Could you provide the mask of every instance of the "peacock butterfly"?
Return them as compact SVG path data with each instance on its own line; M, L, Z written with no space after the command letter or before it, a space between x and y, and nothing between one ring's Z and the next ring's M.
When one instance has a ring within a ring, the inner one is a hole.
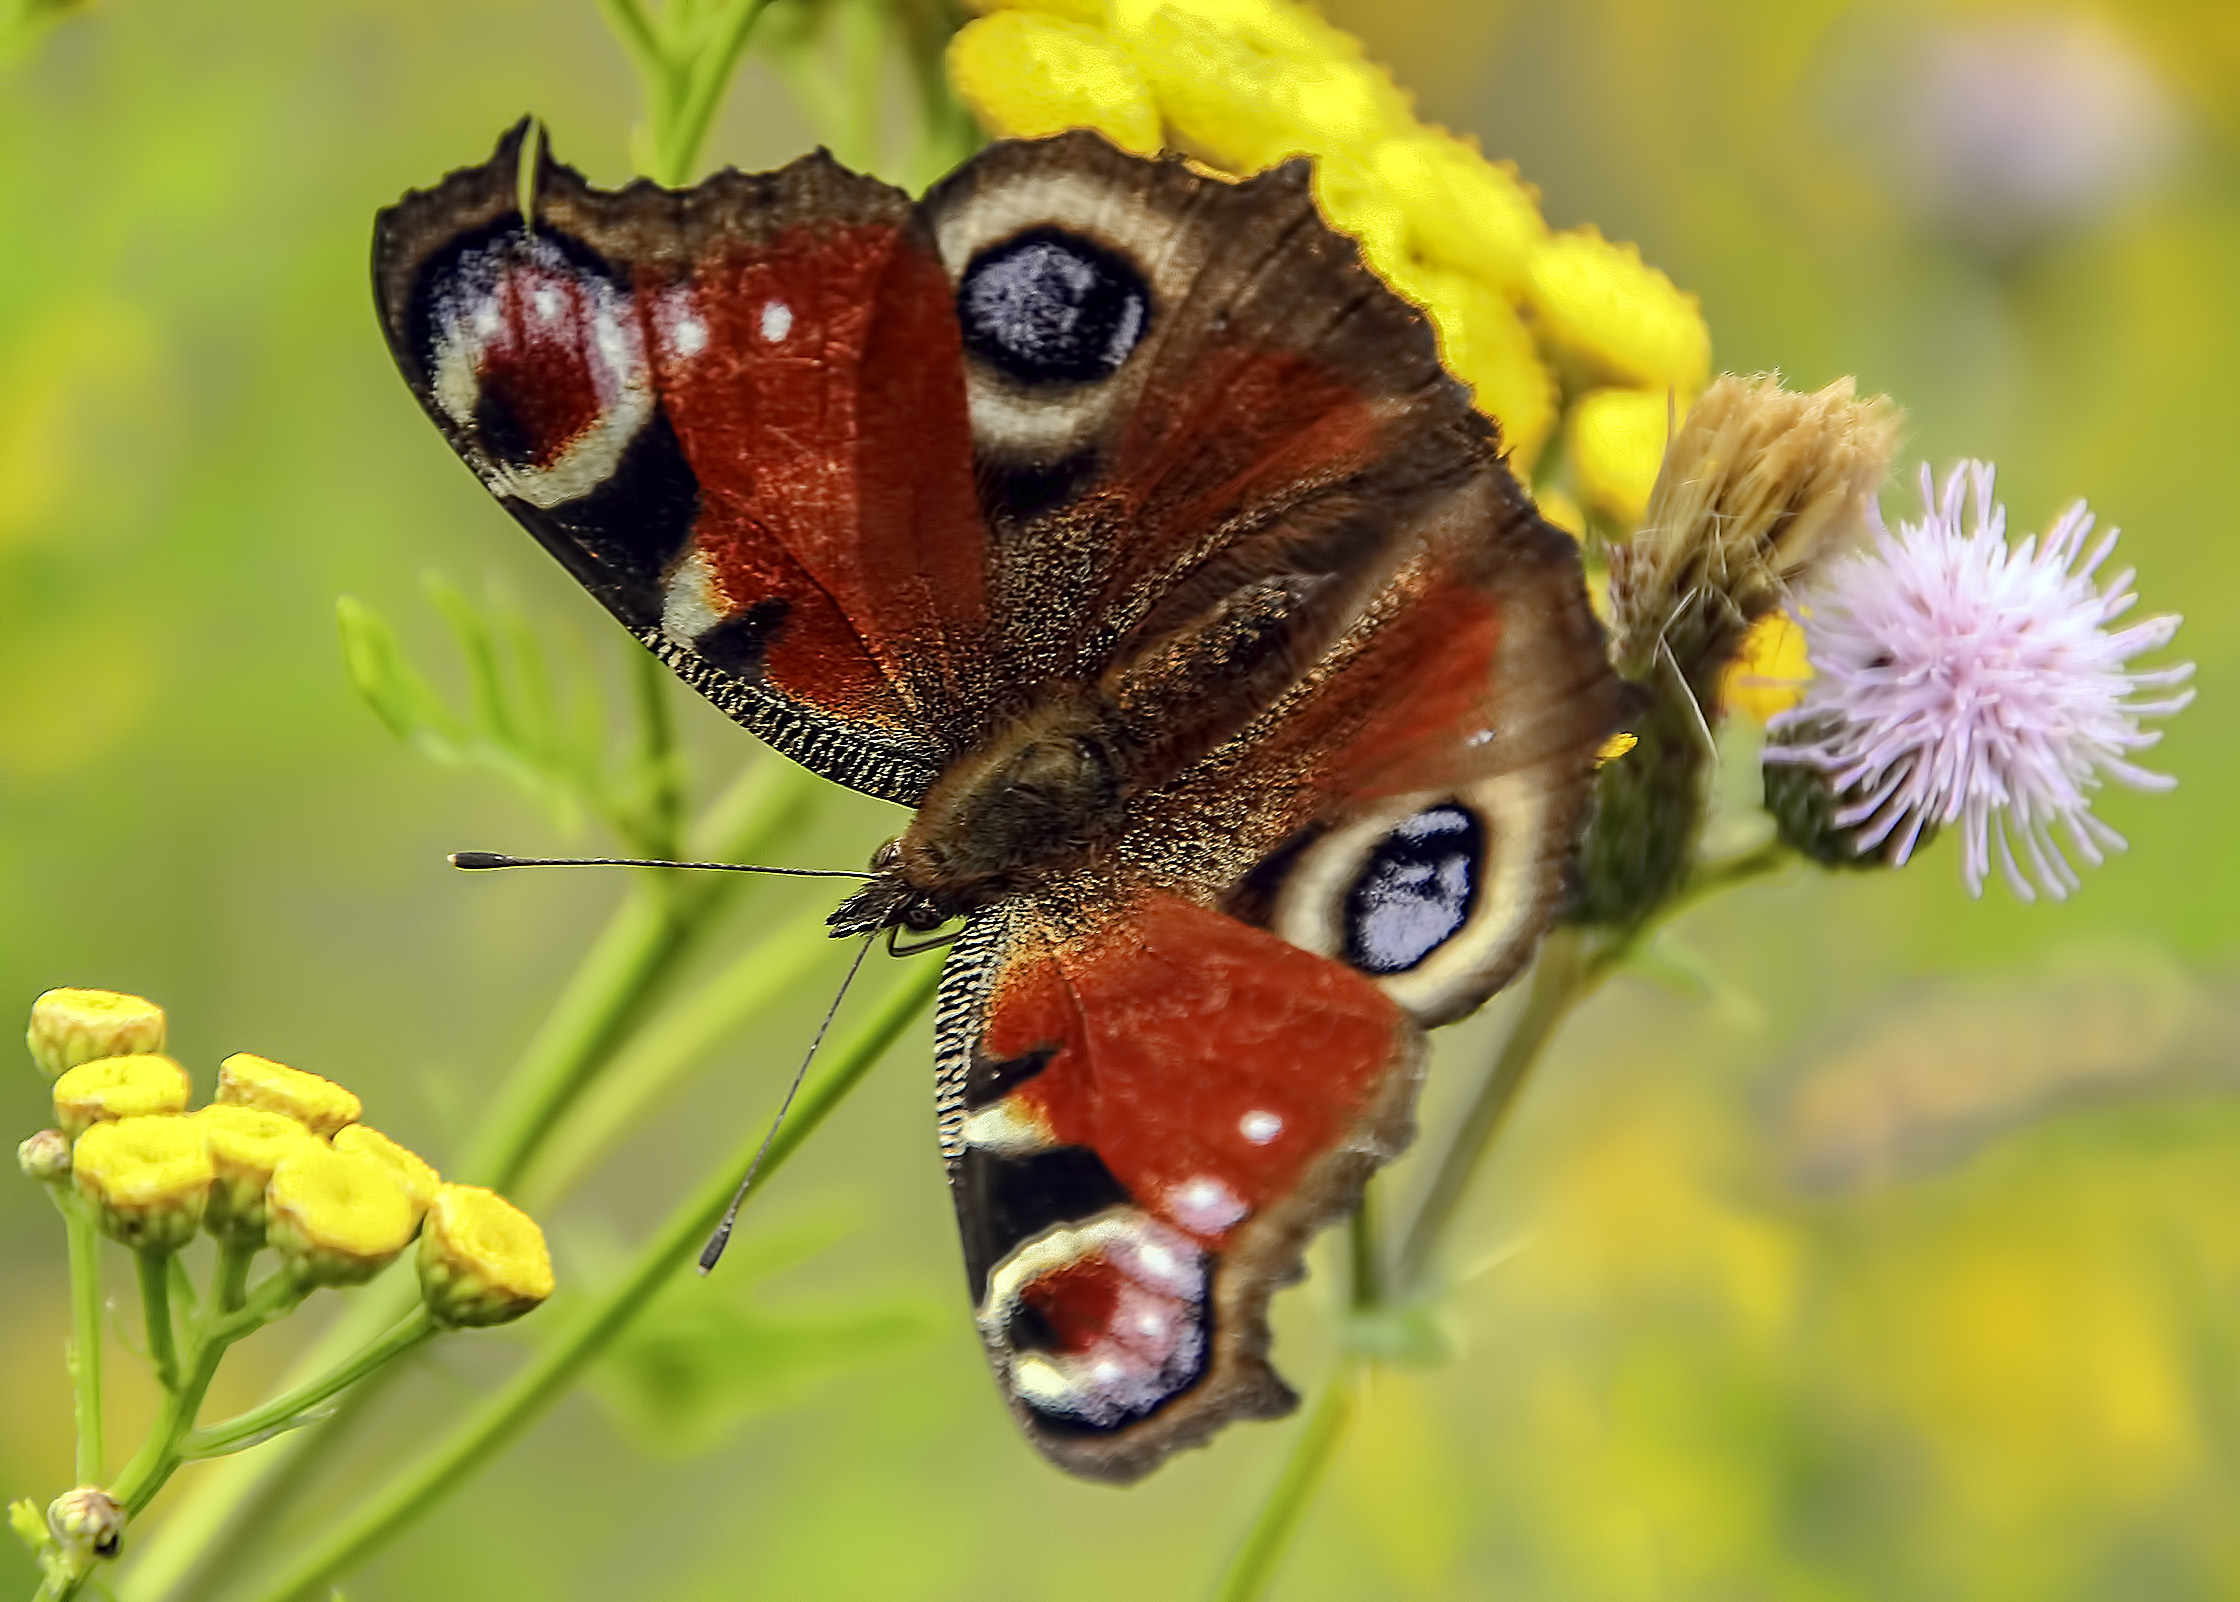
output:
M1299 1276L1303 1247L1410 1138L1426 1029L1474 1010L1525 962L1554 911L1617 696L1571 540L1539 520L1465 389L1442 371L1432 330L1317 216L1303 162L1237 183L1079 133L991 145L918 200L815 153L773 173L601 192L552 159L524 121L491 157L379 215L373 279L392 354L430 417L490 492L653 653L746 728L826 778L917 810L833 920L839 935L964 922L945 962L935 1020L936 1109L978 1327L1002 1392L1034 1445L1071 1473L1126 1482L1235 1418L1281 1416L1297 1401L1266 1361L1270 1293Z

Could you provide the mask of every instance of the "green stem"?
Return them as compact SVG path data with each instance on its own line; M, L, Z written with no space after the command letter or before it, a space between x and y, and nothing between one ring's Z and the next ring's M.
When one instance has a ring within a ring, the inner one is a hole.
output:
M1356 1411L1359 1370L1354 1360L1345 1359L1332 1374L1291 1451L1278 1482L1261 1509L1215 1593L1219 1602L1254 1602L1266 1594L1306 1512L1336 1458Z
M50 1192L65 1221L72 1298L73 1330L69 1365L73 1380L76 1434L75 1457L76 1482L81 1485L99 1484L104 1476L101 1361L103 1328L99 1236L90 1213L65 1186L57 1185Z
M635 829L627 831L642 855L658 859L674 859L681 852L685 799L680 757L675 741L670 699L671 678L666 668L649 652L634 647L629 651L640 733L640 765L645 789Z
M654 178L668 187L682 187L692 177L715 113L730 82L753 25L766 6L768 0L736 0L731 9L714 25L713 38L702 42L687 71L683 93L664 127L658 127L653 143L660 163Z
M180 1445L180 1456L190 1459L213 1457L233 1452L309 1421L306 1416L330 1398L416 1348L436 1333L437 1325L422 1305L389 1331L328 1372L290 1390L249 1412L190 1433Z
M141 1446L108 1490L130 1518L142 1511L183 1460L179 1449L192 1429L197 1412L227 1348L293 1308L306 1294L284 1272L272 1274L250 1294L241 1307L227 1314L212 1310L190 1344L186 1368L178 1384L167 1393L162 1409Z
M1348 1221L1351 1305L1357 1311L1370 1310L1382 1304L1385 1292L1384 1275L1378 1236L1376 1194L1373 1182L1366 1186Z
M220 1314L229 1314L239 1309L246 1299L248 1279L259 1245L253 1240L228 1239L220 1241L214 1278L213 1301Z
M760 1132L673 1214L624 1275L585 1308L509 1382L431 1451L354 1507L350 1514L257 1594L260 1602L289 1602L328 1584L415 1519L477 1469L561 1396L582 1369L610 1344L658 1288L689 1262L723 1212L761 1145ZM898 982L803 1090L754 1174L750 1195L759 1193L872 1066L930 998L938 973L931 964Z
M647 877L616 910L560 993L560 999L493 1097L492 1105L456 1168L493 1188L510 1192L544 1140L650 1009L665 984L749 876L713 874L684 886ZM209 1562L228 1533L261 1520L273 1501L303 1479L305 1454L331 1444L345 1425L387 1382L391 1370L377 1373L343 1397L325 1429L295 1434L204 1471L194 1494L169 1511L160 1531L121 1578L119 1593L134 1602L187 1596L210 1574ZM749 861L762 856L790 831L823 785L790 763L770 756L751 767L706 811L696 850L707 857ZM418 1296L410 1273L394 1273L364 1289L292 1367L282 1383L293 1386L324 1372L407 1315Z
M1546 938L1532 976L1522 1014L1516 1019L1493 1066L1441 1160L1408 1229L1399 1252L1392 1286L1403 1297L1419 1288L1446 1231L1483 1158L1497 1140L1523 1088L1560 1023L1599 982L1608 967L1591 961L1586 934L1575 927L1560 927Z
M150 1361L159 1382L167 1392L177 1390L179 1375L174 1326L170 1302L170 1269L174 1252L144 1249L135 1253Z

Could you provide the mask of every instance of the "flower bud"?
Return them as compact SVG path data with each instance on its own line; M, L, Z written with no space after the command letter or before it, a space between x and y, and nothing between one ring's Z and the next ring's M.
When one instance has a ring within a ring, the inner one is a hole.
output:
M442 1184L438 1171L416 1154L375 1129L362 1124L352 1124L338 1131L330 1142L336 1151L372 1158L389 1167L405 1191L416 1228Z
M105 1234L137 1250L173 1251L190 1241L205 1210L214 1179L212 1159L200 1126L194 1120L168 1116L138 1116L95 1124L80 1136L73 1151L72 1170L77 1191L93 1205L97 1222Z
M553 1269L542 1232L531 1218L496 1193L480 1187L444 1184L429 1207L416 1262L425 1303L438 1322L454 1326L490 1326L518 1318L548 1298L554 1287Z
M316 1142L303 1125L283 1115L251 1107L214 1103L193 1114L193 1121L202 1129L212 1157L215 1180L202 1224L212 1236L238 1241L262 1242L266 1225L266 1191L276 1166L292 1149Z
M293 1118L315 1135L325 1137L358 1119L363 1107L357 1096L328 1079L248 1053L236 1053L221 1062L216 1102L257 1108Z
M1786 761L1777 756L1763 765L1764 807L1773 818L1779 840L1822 867L1873 870L1897 865L1896 845L1903 836L1892 836L1863 852L1858 848L1868 824L1839 825L1836 818L1844 803L1831 789L1829 775L1809 763ZM1810 741L1814 727L1809 724L1778 734L1768 747L1769 752L1778 752L1794 739ZM1925 824L1912 846L1924 845L1937 833L1935 824Z
M37 1066L51 1078L84 1062L106 1057L160 1052L165 1040L165 1016L161 1008L137 996L103 990L66 987L48 990L33 1003L26 1040Z
M112 1560L118 1553L126 1523L125 1511L106 1491L94 1486L80 1486L56 1498L47 1508L47 1526L54 1540L68 1552Z
M70 1139L59 1129L48 1129L40 1132L20 1143L18 1148L19 1166L26 1177L42 1183L58 1181L68 1177L71 1170Z
M308 1286L357 1284L370 1279L410 1245L417 1222L404 1188L390 1168L374 1157L342 1152L313 1140L289 1150L277 1163L266 1191L266 1237L300 1283Z
M175 1061L162 1055L146 1054L97 1059L72 1066L54 1082L53 1105L57 1122L66 1135L74 1139L95 1123L123 1118L178 1114L184 1111L191 1091L187 1074Z

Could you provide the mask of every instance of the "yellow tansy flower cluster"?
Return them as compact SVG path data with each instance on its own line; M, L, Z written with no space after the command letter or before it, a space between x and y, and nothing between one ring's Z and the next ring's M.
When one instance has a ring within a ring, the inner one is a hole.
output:
M104 1233L140 1252L176 1252L202 1230L237 1249L269 1247L301 1288L354 1284L370 1278L421 1239L418 1267L425 1302L438 1323L455 1326L490 1324L517 1317L549 1296L554 1283L546 1244L536 1223L492 1191L446 1183L426 1161L360 1120L363 1104L351 1091L316 1074L244 1052L220 1065L215 1101L190 1113L190 1077L180 1064L156 1050L165 1042L162 1010L140 998L101 990L51 990L34 1005L28 1040L35 1062L52 1076L56 1128L23 1143L18 1158L26 1174L57 1186L68 1182Z
M1243 176L1299 155L1314 158L1316 195L1327 219L1357 239L1370 266L1432 319L1450 372L1472 387L1478 407L1499 422L1520 478L1529 481L1560 428L1571 493L1627 533L1643 514L1672 419L1682 415L1710 377L1710 340L1696 301L1627 246L1606 241L1593 229L1550 231L1531 186L1465 139L1417 120L1407 96L1352 38L1293 0L974 0L982 14L954 35L947 63L956 92L994 134L1027 138L1085 126L1141 153L1168 147L1228 174Z

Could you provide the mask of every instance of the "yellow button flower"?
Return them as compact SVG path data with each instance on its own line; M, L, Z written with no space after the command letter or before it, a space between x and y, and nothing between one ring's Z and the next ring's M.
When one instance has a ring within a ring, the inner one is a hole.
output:
M1520 180L1511 164L1490 162L1470 144L1442 130L1426 129L1383 142L1371 157L1375 172L1407 215L1410 249L1425 260L1469 273L1509 299L1521 299L1527 288L1530 262L1548 236L1535 189Z
M161 1052L167 1027L162 1009L138 996L102 990L65 987L48 990L33 1003L26 1040L37 1066L51 1078L82 1063L104 1057L129 1056Z
M53 1104L58 1125L73 1139L95 1123L119 1118L183 1113L191 1090L185 1070L171 1058L154 1054L142 1054L85 1061L63 1073L54 1084Z
M488 1326L516 1319L549 1297L555 1285L551 1263L542 1232L533 1220L495 1192L479 1187L444 1184L429 1209L416 1261L426 1307L440 1322L457 1326Z
M247 1053L236 1053L221 1062L216 1099L219 1103L259 1108L293 1118L315 1135L327 1136L358 1119L363 1109L359 1097L326 1078Z
M1800 702L1805 684L1812 676L1805 633L1785 612L1772 612L1759 619L1744 637L1741 648L1722 676L1720 694L1721 705L1762 725L1781 712L1789 710Z
M1636 246L1610 243L1591 228L1554 235L1531 257L1526 292L1543 338L1581 382L1676 391L1678 408L1683 411L1709 379L1710 341L1696 298L1677 289L1663 273L1643 263Z
M292 1149L277 1163L267 1190L267 1238L299 1282L308 1285L349 1285L369 1280L408 1246L418 1225L408 1196L390 1167L374 1157L343 1152L314 1141Z
M951 38L947 58L949 78L966 106L986 125L1018 137L1040 137L1074 127L1094 128L1122 147L1142 153L1156 153L1162 141L1161 118L1148 81L1127 53L1097 29L1074 20L1010 9L969 23Z
M201 1129L194 1120L171 1116L137 1116L94 1124L76 1140L71 1168L77 1191L92 1204L99 1227L113 1238L138 1250L175 1250L191 1240L202 1218L215 1177L212 1160Z
M1144 73L1181 148L1233 173L1248 174L1297 154L1369 153L1383 139L1415 128L1406 98L1383 71L1366 61L1356 41L1303 8L1280 0L1109 0L1107 28Z
M1571 457L1578 487L1589 505L1628 533L1639 525L1661 466L1674 421L1673 399L1665 392L1608 389L1591 392L1574 404L1569 422Z
M214 1103L193 1114L210 1148L216 1179L203 1222L210 1234L226 1239L262 1241L266 1223L266 1190L276 1166L290 1151L315 1140L301 1123L282 1114L240 1105Z
M1540 454L1557 425L1560 396L1554 374L1542 363L1529 330L1509 303L1477 277L1416 262L1394 279L1394 287L1426 309L1439 333L1442 360L1450 374L1472 387L1476 407L1497 422L1517 476L1527 484Z
M439 1172L415 1153L376 1130L362 1124L352 1124L336 1133L331 1143L335 1150L380 1161L389 1168L405 1191L416 1226L441 1186Z

